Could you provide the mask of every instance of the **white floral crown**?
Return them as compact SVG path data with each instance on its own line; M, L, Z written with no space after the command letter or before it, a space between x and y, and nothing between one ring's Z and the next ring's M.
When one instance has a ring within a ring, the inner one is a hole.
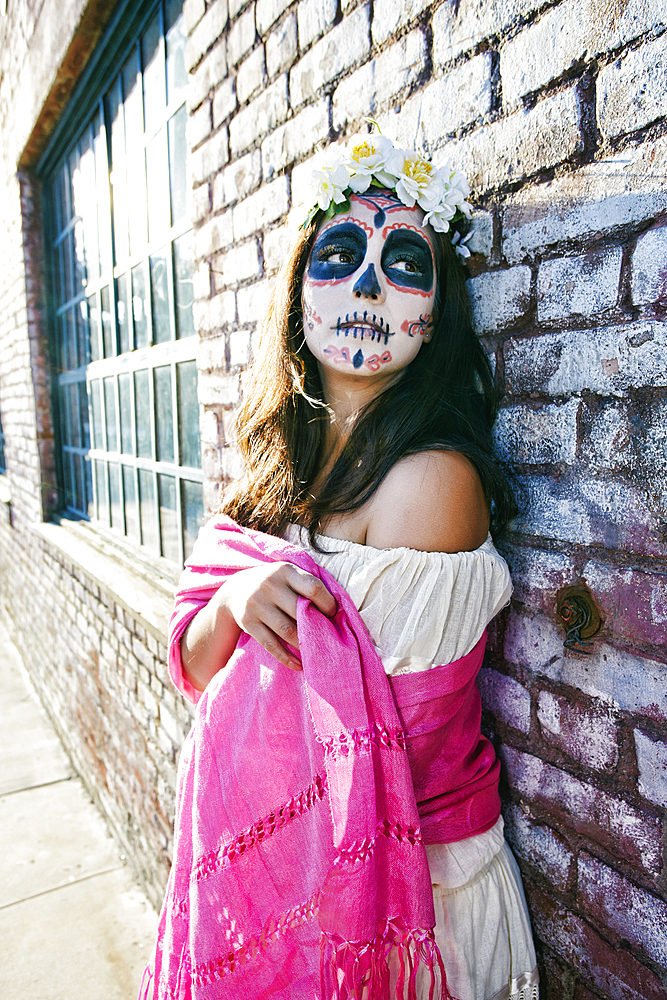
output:
M349 195L366 193L371 186L393 190L405 207L412 208L417 204L424 211L423 226L430 224L435 231L445 233L450 230L450 224L471 216L472 207L465 199L471 193L463 172L452 170L448 160L442 168L437 168L427 159L416 152L399 148L383 134L358 135L352 137L345 147L332 146L327 149L312 172L312 178L302 210L307 213L300 228L304 228L312 222L321 210L330 219L335 213L349 211ZM462 257L471 256L465 242L471 234L462 239L458 231L453 234L452 242L457 253Z

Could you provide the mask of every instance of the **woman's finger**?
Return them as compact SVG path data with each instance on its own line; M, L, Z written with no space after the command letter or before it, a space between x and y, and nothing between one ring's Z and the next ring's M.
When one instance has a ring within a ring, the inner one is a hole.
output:
M324 614L331 618L336 612L337 608L336 600L326 587L323 582L313 575L296 567L291 567L295 571L290 580L290 584L297 593L311 601Z
M302 666L288 650L284 647L275 633L261 623L257 621L251 630L246 630L268 653L285 666L297 671L302 671Z

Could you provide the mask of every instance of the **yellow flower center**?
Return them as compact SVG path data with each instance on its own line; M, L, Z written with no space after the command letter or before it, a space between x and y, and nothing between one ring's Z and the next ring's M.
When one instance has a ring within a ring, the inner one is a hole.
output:
M434 166L428 161L421 158L417 158L413 160L406 159L404 166L404 171L405 175L420 185L428 183L434 172Z
M375 155L376 150L373 144L366 141L358 144L353 147L351 153L351 158L358 162L363 158Z

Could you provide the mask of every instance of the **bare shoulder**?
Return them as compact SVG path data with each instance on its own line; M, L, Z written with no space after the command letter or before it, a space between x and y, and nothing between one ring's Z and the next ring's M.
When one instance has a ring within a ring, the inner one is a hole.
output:
M366 544L380 548L405 546L425 551L455 552L472 550L480 546L487 537L489 525L489 510L477 471L469 460L454 451L425 451L403 459L394 466L374 495L369 506L366 536Z

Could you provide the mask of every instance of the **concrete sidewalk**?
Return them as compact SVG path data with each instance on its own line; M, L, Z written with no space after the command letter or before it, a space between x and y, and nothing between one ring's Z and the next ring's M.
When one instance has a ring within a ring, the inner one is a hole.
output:
M135 1000L144 967L154 939L157 915L132 879L102 819L70 765L56 735L22 675L19 654L0 623L0 942L0 980L2 996L33 1000Z

